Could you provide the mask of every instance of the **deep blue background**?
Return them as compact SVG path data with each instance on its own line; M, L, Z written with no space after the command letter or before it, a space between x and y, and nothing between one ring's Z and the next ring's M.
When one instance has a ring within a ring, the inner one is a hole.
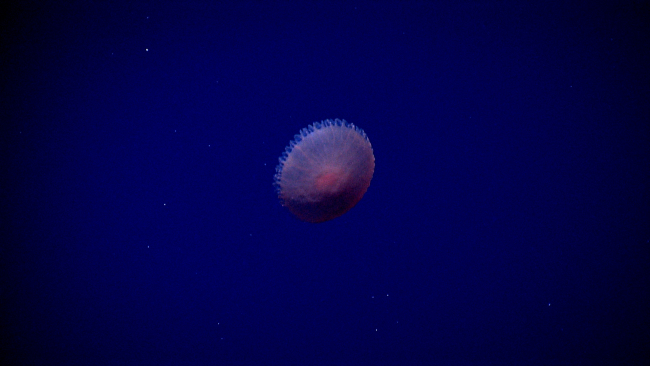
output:
M241 2L207 5L202 2L69 2L53 5L22 1L4 15L2 33L2 172L1 325L3 364L403 364L455 364L501 362L508 364L646 364L650 359L649 285L650 245L650 72L648 1L543 3L501 1L411 2ZM358 206L336 220L317 225L299 222L280 206L271 183L278 157L295 133L312 122L341 117L365 129L376 153L376 171L370 188Z

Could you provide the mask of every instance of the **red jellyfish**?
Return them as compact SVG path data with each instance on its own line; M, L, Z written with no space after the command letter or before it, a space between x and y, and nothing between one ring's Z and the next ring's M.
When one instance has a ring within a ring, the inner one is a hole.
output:
M298 218L306 222L319 223L339 217L356 205L367 191L374 173L375 161L371 144L363 130L351 123L339 119L329 120L317 122L303 129L296 135L280 158L274 179L274 183L281 203Z

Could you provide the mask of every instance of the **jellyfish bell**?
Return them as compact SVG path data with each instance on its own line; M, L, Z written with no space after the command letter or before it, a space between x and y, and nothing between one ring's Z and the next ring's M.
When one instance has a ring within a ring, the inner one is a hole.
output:
M356 205L367 191L374 173L375 162L372 147L364 131L353 124L340 119L317 122L301 130L289 144L280 158L274 179L274 185L283 206L300 219L307 222L318 223L330 220L342 215Z

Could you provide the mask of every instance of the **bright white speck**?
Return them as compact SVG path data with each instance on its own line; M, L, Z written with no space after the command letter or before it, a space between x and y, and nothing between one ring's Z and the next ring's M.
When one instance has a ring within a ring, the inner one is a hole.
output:
M150 248L150 246L147 246L147 248Z
M551 303L548 303L549 308L551 305Z
M389 295L390 294L385 295L388 297Z
M146 52L148 52L148 48L147 47Z
M377 332L378 330L376 327L375 331Z
M165 206L166 206L166 203L162 204Z

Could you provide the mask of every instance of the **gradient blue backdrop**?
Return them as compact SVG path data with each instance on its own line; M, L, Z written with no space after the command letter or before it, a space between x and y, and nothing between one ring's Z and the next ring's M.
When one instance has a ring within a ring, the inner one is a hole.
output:
M649 187L650 151L648 1L592 2L442 1L385 2L348 1L126 2L19 2L2 17L2 152L1 338L3 365L316 364L648 364L650 353L649 307L650 219ZM367 194L355 208L336 220L317 225L300 222L278 203L272 184L277 159L299 129L326 118L343 118L365 129L376 153L376 172Z

